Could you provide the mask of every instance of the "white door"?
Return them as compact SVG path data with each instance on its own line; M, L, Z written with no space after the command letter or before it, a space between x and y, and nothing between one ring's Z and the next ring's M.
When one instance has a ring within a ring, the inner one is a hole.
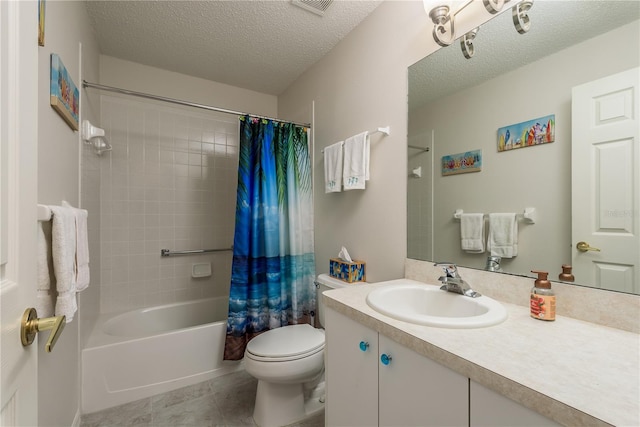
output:
M37 426L37 346L22 347L20 336L20 322L25 309L35 304L36 281L37 171L37 40L38 6L37 1L0 1L0 243L0 426Z
M636 293L640 292L640 148L639 138L640 126L639 113L640 67L572 88L572 244L574 273L577 282L605 289Z

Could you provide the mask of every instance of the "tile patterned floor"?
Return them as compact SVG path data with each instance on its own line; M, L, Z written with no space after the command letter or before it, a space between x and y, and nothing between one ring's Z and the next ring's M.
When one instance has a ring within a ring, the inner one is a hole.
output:
M82 415L81 420L81 427L144 427L151 426L196 427L223 426L228 427L255 426L252 416L256 393L257 381L243 370L198 384L98 412ZM297 427L324 427L324 413L302 422L291 425Z

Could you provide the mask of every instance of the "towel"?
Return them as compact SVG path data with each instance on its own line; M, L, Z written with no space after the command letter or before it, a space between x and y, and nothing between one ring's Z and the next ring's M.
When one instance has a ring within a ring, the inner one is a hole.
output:
M503 258L512 258L517 256L518 230L516 215L515 213L493 213L489 215L489 234L487 246L492 256L499 256Z
M51 254L50 248L51 234L51 225L49 221L39 221L37 233L37 288L36 309L39 317L52 317L54 314L54 299L51 288L50 272L51 270L50 266Z
M363 132L359 134L348 138L344 141L344 159L343 172L344 190L365 189L365 183L369 178L370 142L368 132Z
M67 202L63 202L62 205L71 209L75 217L76 241L76 252L75 256L76 260L76 269L75 273L76 291L79 292L87 288L90 282L89 253L87 223L88 211L71 207Z
M324 148L324 160L325 182L325 193L338 192L342 192L343 166L343 150L342 148L344 143L341 141Z
M51 206L52 216L52 252L54 273L56 280L56 289L58 294L55 309L55 315L60 316L65 315L67 323L71 322L75 313L77 310L75 274L76 270L76 235L75 214L71 208L59 206Z
M470 253L485 253L484 234L484 214L480 213L463 213L460 218L461 230L461 249Z

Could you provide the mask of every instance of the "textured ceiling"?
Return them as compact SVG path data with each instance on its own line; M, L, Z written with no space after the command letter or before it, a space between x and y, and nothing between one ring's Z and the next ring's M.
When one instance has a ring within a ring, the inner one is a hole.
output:
M322 17L295 6L289 0L181 1L101 1L87 0L87 8L103 54L163 69L274 95L280 94L308 68L328 52L378 6L382 0L335 0Z
M469 61L463 57L458 41L446 48L442 49L413 65L409 69L409 109L414 110L432 101L460 90L471 87L511 70L516 69L536 60L640 18L640 1L586 0L535 0L529 14L531 21L531 30L522 36L517 33L512 22L511 11L506 11L481 27L474 42L475 54ZM626 46L630 49L638 44L638 40L621 40L618 48Z

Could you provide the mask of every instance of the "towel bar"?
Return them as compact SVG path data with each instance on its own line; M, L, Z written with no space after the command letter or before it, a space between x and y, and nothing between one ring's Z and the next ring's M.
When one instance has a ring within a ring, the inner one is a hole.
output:
M48 206L40 204L38 204L37 207L37 217L38 221L47 221L51 220L52 216L51 210Z
M516 219L522 219L526 222L530 224L534 224L536 222L537 216L536 212L536 208L531 207L527 207L522 214L516 214ZM456 209L453 215L454 219L460 219L462 214L465 212L461 209ZM484 217L489 217L486 213Z
M198 254L216 252L233 251L233 246L229 247L231 248L213 249L187 250L173 251L167 249L161 249L161 257L167 257L177 255L183 255Z
M389 136L390 134L390 126L385 126L387 127L379 127L375 130L367 132L370 134L378 133L382 133L386 136ZM324 149L323 150L322 148L321 153L324 153Z

